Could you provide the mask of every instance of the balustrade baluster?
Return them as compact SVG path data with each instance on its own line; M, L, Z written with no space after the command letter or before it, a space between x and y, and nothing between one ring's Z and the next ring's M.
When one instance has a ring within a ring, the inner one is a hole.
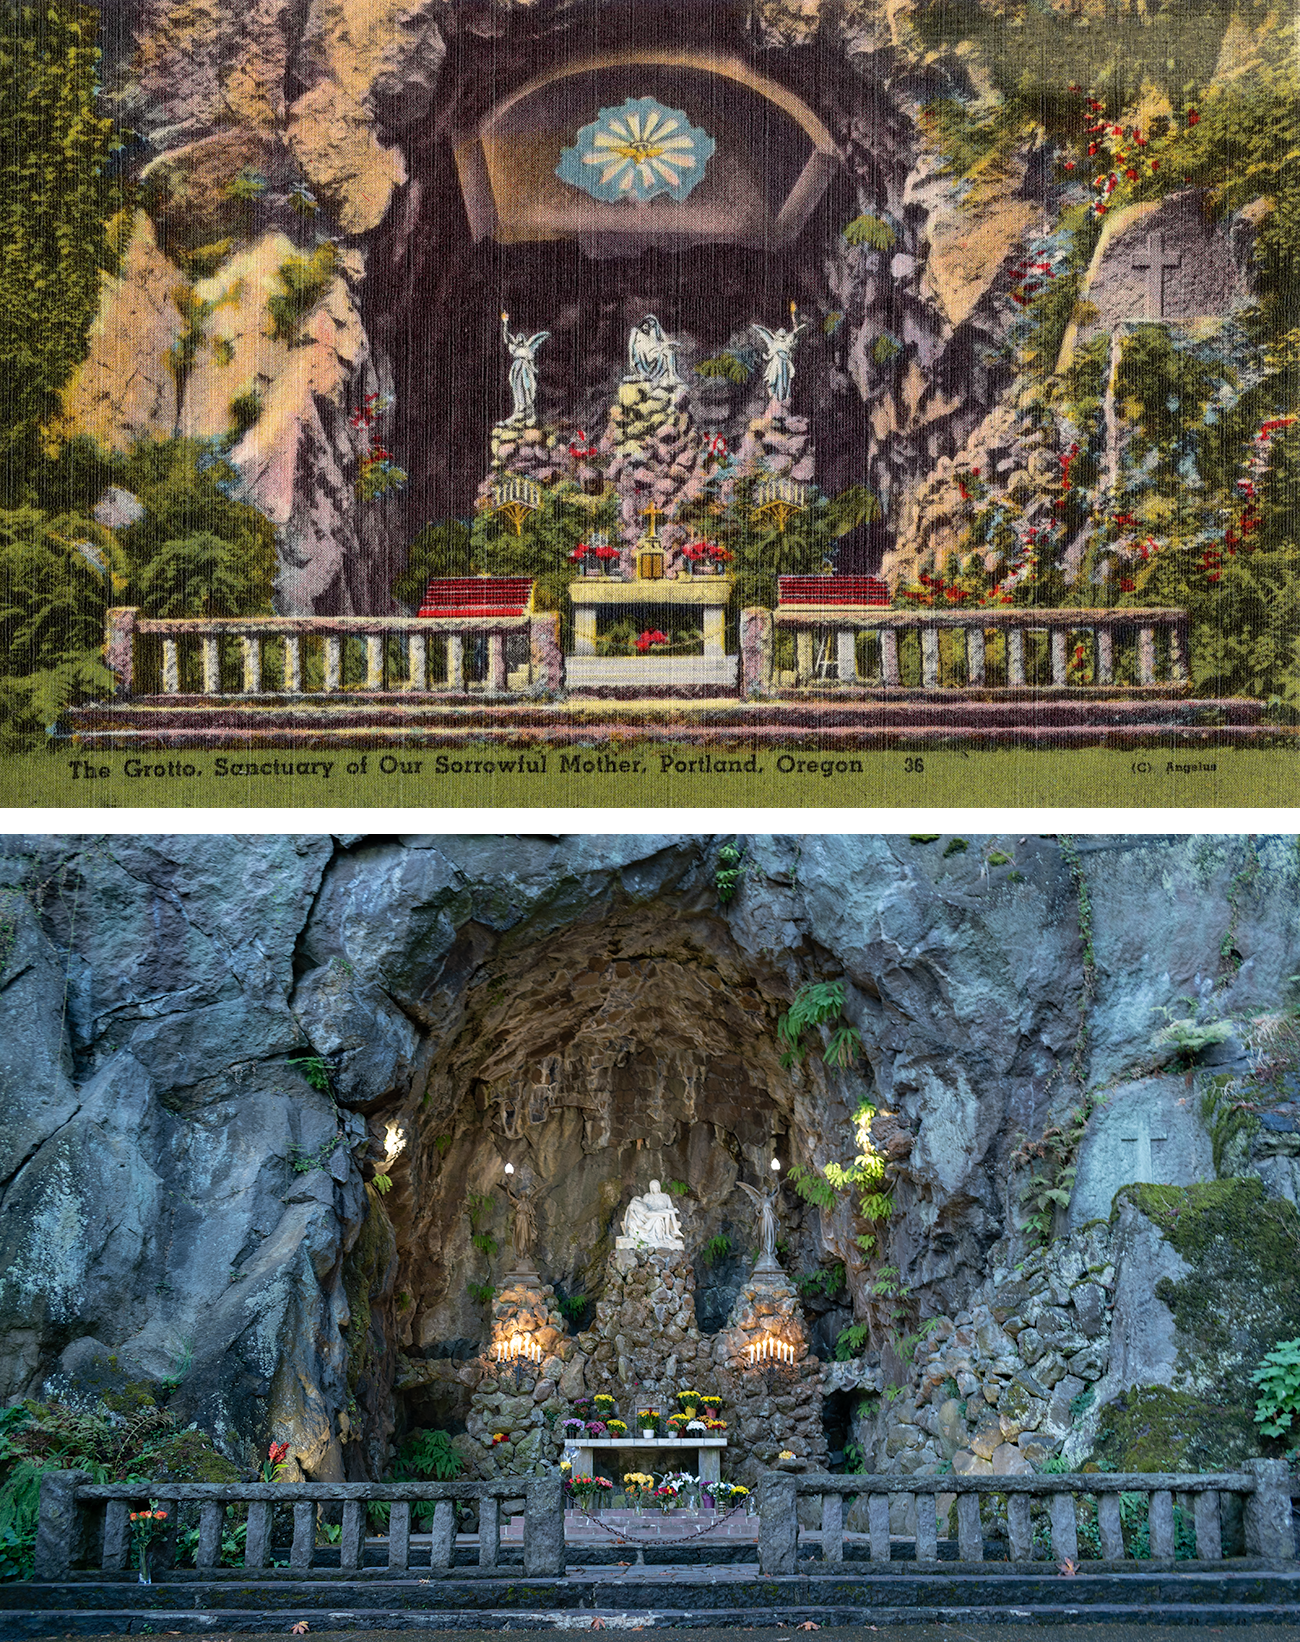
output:
M968 683L972 686L984 687L986 675L986 653L985 632L982 627L973 626L966 629Z
M251 1501L248 1509L244 1564L247 1568L261 1568L266 1566L270 1545L272 1510L271 1501Z
M340 1542L340 1564L342 1568L355 1570L361 1566L364 1552L365 1506L363 1501L349 1499L344 1502Z
M199 1536L196 1554L196 1568L200 1570L211 1568L219 1564L225 1507L221 1501L203 1500L200 1510Z
M366 634L366 682L365 687L367 691L382 691L384 686L384 664L385 636L381 634Z
M853 630L839 629L836 636L837 676L840 683L855 683L857 678L856 651L856 635Z
M1199 1492L1194 1496L1193 1511L1197 1557L1201 1560L1222 1560L1222 1540L1219 1491L1206 1489Z
M500 1501L494 1497L483 1497L479 1503L479 1567L496 1567L498 1562L500 1537Z
M293 1534L290 1561L291 1570L302 1571L310 1568L313 1558L316 1530L316 1507L313 1501L296 1501L293 1507Z
M939 684L939 633L937 627L929 624L921 628L922 674L922 689L936 689Z
M412 633L409 638L408 651L408 677L406 687L410 690L422 692L427 689L427 639L425 633Z
M259 694L261 689L262 653L262 640L259 634L244 633L240 635L241 641L243 677L243 693L248 694Z
M1154 629L1150 626L1144 626L1139 629L1138 651L1139 671L1139 683L1144 686L1154 683L1155 669Z
M290 634L285 637L284 679L283 684L284 691L291 694L298 694L302 692L301 651L301 640L298 635Z
M843 1560L843 1498L838 1492L822 1494L821 1499L822 1560L828 1564L841 1564Z
M890 1496L882 1493L874 1493L868 1496L868 1523L870 1560L888 1563L890 1559Z
M488 688L495 693L504 693L507 687L507 678L504 634L498 631L488 633Z
M1172 1559L1174 1555L1174 1532L1173 1493L1168 1490L1154 1490L1149 1497L1150 1552L1153 1559Z
M179 668L177 642L174 637L164 637L163 642L162 682L164 693L170 695L179 694Z
M888 687L899 687L900 677L898 657L898 630L892 627L884 627L880 631L883 682Z
M1031 1503L1029 1494L1014 1492L1007 1495L1007 1519L1011 1562L1026 1562L1032 1559Z
M1119 1493L1107 1492L1096 1495L1097 1515L1101 1553L1104 1560L1119 1561L1124 1559L1126 1554L1123 1540L1120 1498Z
M1058 1491L1049 1496L1048 1507L1053 1555L1058 1562L1077 1562L1078 1556L1077 1525L1074 1494Z
M1097 662L1097 680L1100 685L1112 685L1114 681L1113 650L1113 629L1109 624L1099 626L1096 630Z
M441 1500L436 1503L432 1524L430 1568L447 1570L453 1563L455 1532L455 1506L452 1500Z
M463 634L453 633L447 636L447 689L459 692L464 690L464 647Z
M967 1562L978 1562L983 1560L983 1534L981 1521L980 1496L977 1492L963 1492L957 1496L958 1546L960 1560Z
M219 694L221 689L219 640L216 634L202 636L201 640L203 673L203 692L209 694Z
M814 667L814 634L811 628L799 628L796 634L796 684L801 685L812 682Z
M101 1566L103 1572L123 1572L129 1565L130 1541L130 1502L126 1500L109 1500L106 1505L104 1525L104 1535Z
M1053 626L1050 630L1051 677L1053 686L1065 686L1067 682L1067 660L1068 630L1063 627Z
M336 633L326 634L324 641L324 692L335 692L340 690L342 681L342 635Z
M408 1566L410 1542L410 1501L392 1501L388 1529L388 1565L390 1569L404 1569Z
M1008 685L1012 687L1025 685L1024 654L1024 630L1009 627L1006 631L1006 645Z
M1170 639L1170 678L1173 683L1185 683L1188 678L1185 633L1182 623L1178 621L1168 623Z

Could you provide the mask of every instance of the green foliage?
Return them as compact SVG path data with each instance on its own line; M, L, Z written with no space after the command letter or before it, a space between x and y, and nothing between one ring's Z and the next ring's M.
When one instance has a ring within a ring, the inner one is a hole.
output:
M1016 1171L1032 1165L1033 1171L1028 1182L1020 1187L1017 1200L1027 1212L1023 1225L1032 1238L1044 1245L1050 1240L1057 1212L1068 1207L1077 1169L1078 1151L1092 1114L1100 1103L1096 1095L1089 1093L1062 1123L1047 1126L1039 1140L1023 1139L1010 1158L1010 1167Z
M40 5L8 4L0 44L0 92L6 141L0 179L0 374L6 385L6 413L0 437L0 493L12 500L38 450L39 429L56 415L59 393L85 352L90 326L99 302L101 274L115 265L106 225L122 204L121 189L107 174L110 153L116 146L110 122L95 111L100 54L96 44L99 10L64 0L46 0Z
M449 1135L440 1135L433 1138L432 1144L440 1158L445 1158L453 1143L453 1137Z
M837 1338L834 1349L835 1361L845 1361L860 1354L869 1337L869 1325L864 1322L851 1325L840 1332Z
M490 1259L496 1255L500 1247L498 1241L489 1233L478 1231L473 1234L471 1239L473 1246Z
M492 1212L495 1205L494 1199L491 1193L480 1193L470 1192L466 1198L466 1206L470 1221L472 1230L477 1230L483 1218Z
M463 1459L453 1446L449 1434L442 1429L424 1429L411 1433L401 1444L393 1474L395 1480L425 1480L450 1481L459 1476L464 1468Z
M802 1274L795 1279L795 1288L804 1299L818 1298L829 1300L845 1289L846 1283L845 1267L841 1261L829 1267L822 1267L815 1271Z
M228 407L231 429L236 441L255 425L261 414L263 406L262 394L254 388L234 397Z
M392 1186L391 1174L378 1170L372 1176L371 1183L376 1191L381 1197L387 1195Z
M778 1039L783 1045L782 1065L788 1068L805 1058L808 1050L803 1041L806 1032L819 1025L838 1020L844 1005L844 982L837 981L826 983L806 983L798 990L789 1010L779 1018L777 1027ZM842 1068L852 1065L862 1049L861 1040L855 1028L843 1023L834 1030L821 1053L825 1064Z
M328 1062L318 1054L307 1052L287 1056L287 1064L298 1070L310 1087L317 1091L332 1096L332 1087Z
M672 1194L679 1197L687 1195L689 1191L689 1186L686 1181L678 1180L671 1180L666 1182L665 1189Z
M245 202L257 201L266 193L268 186L267 178L250 165L246 165L240 171L227 185L226 192L230 199Z
M1176 1018L1172 1008L1161 1008L1156 1011L1165 1017L1167 1024L1156 1034L1152 1046L1158 1048L1173 1047L1176 1063L1185 1069L1190 1068L1205 1049L1223 1042L1233 1035L1234 1027L1231 1021L1198 1019L1202 1002L1193 996L1177 1000L1189 1009L1189 1014Z
M418 608L431 578L463 577L473 574L470 527L457 519L436 525L426 524L412 541L407 551L406 567L392 586L393 597L404 605Z
M466 1286L466 1291L475 1304L484 1305L491 1301L495 1291L492 1283L469 1281Z
M968 842L965 838L954 837L949 842L942 854L942 859L948 859L956 854L965 853L968 849Z
M1286 1436L1300 1438L1300 1431L1292 1431L1292 1420L1300 1410L1300 1338L1282 1342L1266 1355L1251 1376L1252 1383L1260 1388L1254 1418L1263 1435L1273 1437Z
M556 1306L568 1324L575 1328L581 1328L592 1303L587 1295L579 1295L557 1296Z
M871 214L862 214L851 220L842 231L842 235L849 245L866 247L873 250L884 251L892 248L896 241L895 231L886 221Z
M753 366L732 353L726 351L701 361L695 367L696 373L707 378L722 378L737 384L747 381L752 373Z
M104 691L112 681L100 661L106 609L124 583L125 559L113 537L92 521L70 513L51 517L34 507L25 507L0 514L0 671L22 681L33 702L44 709L43 724L52 723L76 689Z
M786 1177L800 1197L827 1211L833 1208L836 1198L835 1188L817 1171L795 1164L790 1167Z
M300 345L302 323L320 302L333 281L337 269L338 255L333 244L323 243L307 256L293 256L280 265L277 273L282 290L268 297L267 307L271 320L270 337L292 346Z
M874 363L883 367L902 352L902 345L898 339L887 333L883 333L875 339L871 349L871 356Z
M733 1251L733 1243L728 1233L722 1232L709 1239L702 1251L702 1257L706 1265L711 1266L718 1263L728 1257Z
M1243 1098L1243 1091L1237 1080L1225 1073L1209 1080L1202 1095L1200 1109L1202 1121L1211 1138L1213 1162L1216 1174L1229 1173L1228 1164L1239 1140L1248 1139L1259 1129L1259 1120L1249 1100Z
M743 848L729 844L721 846L718 852L718 865L715 872L715 883L720 904L728 905L734 897L743 873Z

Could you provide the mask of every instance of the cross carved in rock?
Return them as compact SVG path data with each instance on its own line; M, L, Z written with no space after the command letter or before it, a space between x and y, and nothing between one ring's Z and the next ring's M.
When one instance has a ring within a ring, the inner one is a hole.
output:
M1136 1148L1134 1170L1131 1178L1134 1182L1152 1183L1152 1171L1153 1165L1152 1144L1168 1141L1169 1137L1152 1135L1149 1117L1141 1113L1135 1120L1136 1134L1119 1138L1126 1144L1134 1144Z
M1132 266L1136 271L1146 270L1146 318L1159 320L1164 314L1164 270L1181 266L1181 255L1164 251L1162 233L1153 232L1146 235L1146 251L1133 255Z

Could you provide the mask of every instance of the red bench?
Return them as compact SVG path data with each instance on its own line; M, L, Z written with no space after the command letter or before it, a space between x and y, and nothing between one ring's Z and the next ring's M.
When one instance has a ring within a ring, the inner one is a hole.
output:
M526 577L453 577L430 579L419 613L420 618L475 619L492 618L515 619L527 616L531 610L534 581Z
M778 580L778 607L888 606L891 601L887 584L879 578L870 576L780 576Z

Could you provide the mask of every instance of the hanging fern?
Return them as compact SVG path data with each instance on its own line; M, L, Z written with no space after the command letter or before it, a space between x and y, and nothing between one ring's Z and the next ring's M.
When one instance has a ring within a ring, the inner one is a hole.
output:
M885 221L873 215L863 214L850 221L842 231L843 238L851 245L862 246L881 251L890 249L896 242L895 230Z

